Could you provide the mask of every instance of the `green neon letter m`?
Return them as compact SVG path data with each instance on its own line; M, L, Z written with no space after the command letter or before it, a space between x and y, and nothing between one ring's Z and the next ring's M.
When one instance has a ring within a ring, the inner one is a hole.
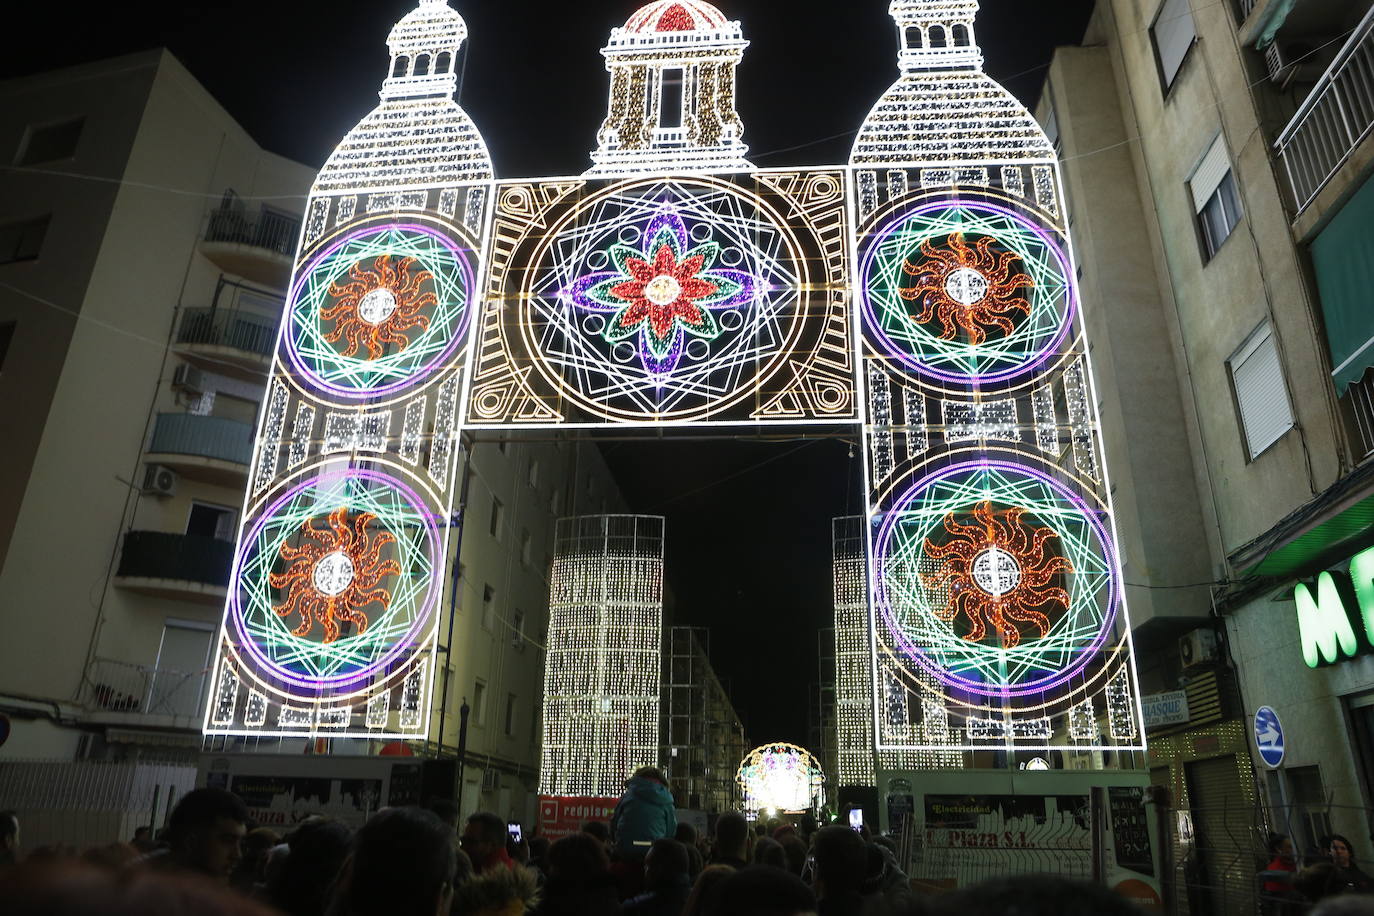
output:
M1353 658L1357 654L1359 643L1346 608L1345 596L1336 579L1330 572L1322 572L1316 580L1317 594L1315 600L1308 585L1304 583L1297 584L1294 594L1299 621L1300 636L1304 658L1308 667L1315 668L1324 663L1330 664L1339 661L1342 657Z

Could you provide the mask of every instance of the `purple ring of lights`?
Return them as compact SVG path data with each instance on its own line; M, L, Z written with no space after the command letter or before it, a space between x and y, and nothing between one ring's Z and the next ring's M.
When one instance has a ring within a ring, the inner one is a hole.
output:
M450 361L456 351L465 341L472 321L473 299L476 294L475 274L468 255L471 250L457 244L435 228L423 224L407 223L368 226L340 237L327 249L312 257L300 271L290 292L286 314L288 323L296 323L296 304L302 288L319 266L345 246L363 237L393 231L410 231L432 238L449 251L461 268L463 282L468 298L451 339L439 354L404 378L381 387L361 389L339 386L322 378L302 357L291 333L284 331L287 354L293 368L318 391L347 399L356 400L384 397L416 384Z
M240 573L247 546L256 544L266 526L283 506L311 487L325 487L347 478L358 478L388 487L400 493L421 518L432 519L432 515L425 510L423 500L405 483L389 475L361 468L349 469L309 478L289 490L268 507L241 541L231 580L230 614L239 643L260 667L275 678L296 687L308 690L324 687L345 688L370 678L418 644L419 633L428 625L438 599L437 589L431 587L405 635L381 658L358 670L334 677L309 678L284 669L264 656L253 638L245 632L240 583ZM426 523L427 550L431 570L436 569L440 554L437 535L432 520Z
M963 386L1006 381L1036 371L1063 345L1078 309L1078 294L1075 277L1063 249L1049 232L1014 210L987 202L953 199L929 203L914 208L899 218L892 218L883 230L869 241L863 258L857 286L867 329L891 356L920 373L947 383ZM927 365L892 339L881 326L871 302L868 287L874 261L879 250L890 236L913 220L930 212L963 207L972 210L984 210L1015 221L1039 237L1057 261L1064 279L1067 302L1058 330L1039 352L1014 366L999 372L980 375L948 372Z
M1051 477L1028 466L995 460L981 460L950 466L929 474L906 492L893 509L886 513L875 542L870 568L874 606L902 650L928 673L948 686L986 697L1019 697L1049 690L1061 685L1081 671L1100 652L1116 620L1117 610L1123 599L1115 546L1103 524L1082 498ZM1107 606L1097 634L1074 662L1043 678L1017 685L989 685L952 674L945 666L936 663L907 637L888 599L883 568L894 529L907 508L934 483L956 475L994 469L1006 473L1023 475L1038 481L1069 502L1089 525L1102 545L1109 579Z

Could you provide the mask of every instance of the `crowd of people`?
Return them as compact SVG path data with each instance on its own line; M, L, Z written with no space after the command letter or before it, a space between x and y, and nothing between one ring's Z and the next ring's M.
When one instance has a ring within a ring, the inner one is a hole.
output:
M1270 859L1261 876L1264 909L1267 916L1289 916L1304 912L1307 905L1351 896L1374 894L1374 879L1362 871L1354 861L1352 843L1346 836L1335 834L1320 837L1315 848L1300 861L1291 838L1280 834L1271 834L1267 843Z
M757 825L735 812L720 815L708 837L677 821L665 779L657 770L637 770L609 823L593 821L567 837L516 839L498 815L481 811L461 821L451 802L382 809L356 830L328 817L307 817L283 836L253 824L241 799L215 787L195 790L180 799L159 837L142 827L130 841L83 851L49 848L22 853L19 818L0 811L0 911L13 916L77 916L81 914L251 916L801 916L1127 916L1140 913L1132 904L1101 886L1054 876L1007 877L931 898L915 895L889 839L842 826ZM1331 836L1327 846L1342 889L1367 889L1369 879L1351 862L1349 840ZM1346 895L1319 904L1313 916L1352 916L1374 912L1366 897ZM1296 868L1271 868L1261 877L1299 887ZM1275 866L1291 858L1291 844L1275 843Z

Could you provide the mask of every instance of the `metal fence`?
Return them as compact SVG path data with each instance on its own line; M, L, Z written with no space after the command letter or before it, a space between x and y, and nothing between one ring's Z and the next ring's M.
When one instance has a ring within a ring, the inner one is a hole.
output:
M1302 212L1343 165L1353 150L1374 128L1374 8L1371 8L1276 142L1277 153L1283 163L1297 212Z
M71 761L6 761L0 764L0 809L14 809L20 821L23 846L26 851L55 846L82 849L130 839L138 826L162 826L175 801L195 786L196 767L174 763Z
M111 712L200 718L208 669L189 671L159 668L95 657L89 667L84 684L82 699L90 709Z
M254 214L237 205L230 205L216 210L211 213L205 239L209 242L227 242L247 245L289 256L293 254L301 226L300 218L264 207Z
M223 346L264 357L271 356L277 335L277 324L270 318L253 312L205 308L188 308L183 312L177 339L179 344Z
M211 537L161 532L131 531L126 533L117 574L122 577L167 579L223 587L227 586L233 561L234 543Z

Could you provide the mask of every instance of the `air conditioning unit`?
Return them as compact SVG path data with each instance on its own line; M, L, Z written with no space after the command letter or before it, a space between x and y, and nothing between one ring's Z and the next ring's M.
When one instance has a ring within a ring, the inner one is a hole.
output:
M1205 628L1191 631L1179 639L1180 661L1185 669L1214 662L1219 658L1219 649L1217 637L1214 631Z
M162 465L151 464L146 466L144 480L142 489L145 494L166 497L174 496L178 479L177 473L172 469Z
M193 393L202 393L205 389L203 372L199 369L188 364L181 364L175 370L172 384L174 388Z
M1280 89L1285 89L1295 81L1313 82L1319 79L1325 68L1316 46L1307 40L1280 40L1272 42L1263 52L1270 81Z
M490 767L483 770L481 785L482 791L494 791L498 789L499 785L499 771Z

